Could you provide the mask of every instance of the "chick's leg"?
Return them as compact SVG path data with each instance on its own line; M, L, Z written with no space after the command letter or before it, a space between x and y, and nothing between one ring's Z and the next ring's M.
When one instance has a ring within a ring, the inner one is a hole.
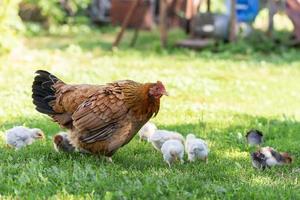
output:
M170 161L166 161L169 167L170 168L171 168L171 164Z
M208 157L205 157L204 160L207 165L208 163Z
M182 157L180 160L181 164L184 164L184 161Z
M193 154L189 153L188 154L188 160L189 162L193 162L194 161L194 157Z
M163 155L164 161L169 165L167 166L171 167L170 155Z
M181 164L184 164L184 158L183 160L184 154L184 150L182 153L181 151L180 158L179 157Z
M112 157L106 157L106 158L109 163L113 163Z
M21 149L22 147L26 146L26 144L20 143L16 145L15 146L15 151L17 151Z

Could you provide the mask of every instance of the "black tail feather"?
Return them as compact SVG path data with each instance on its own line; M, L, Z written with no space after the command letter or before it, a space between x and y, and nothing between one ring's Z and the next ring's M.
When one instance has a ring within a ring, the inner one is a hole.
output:
M60 81L58 78L46 71L42 70L37 70L36 73L32 87L32 94L33 102L36 107L36 110L42 113L51 115L56 114L57 114L50 105L56 98L55 95L55 90L53 86L56 82Z

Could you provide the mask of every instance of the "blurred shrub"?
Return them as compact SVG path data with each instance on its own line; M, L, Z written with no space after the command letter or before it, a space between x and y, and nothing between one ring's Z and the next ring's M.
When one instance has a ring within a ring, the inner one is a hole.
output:
M3 0L1 1L0 2L0 36L1 34L0 41L0 54L7 52L8 52L14 47L18 44L18 40L17 35L19 31L23 30L23 26L22 22L19 17L18 12L18 8L20 1L21 0Z
M82 15L88 6L91 0L23 0L20 6L20 15L24 21L28 21L41 22L48 28L52 25L73 22L74 20L74 16L78 15Z

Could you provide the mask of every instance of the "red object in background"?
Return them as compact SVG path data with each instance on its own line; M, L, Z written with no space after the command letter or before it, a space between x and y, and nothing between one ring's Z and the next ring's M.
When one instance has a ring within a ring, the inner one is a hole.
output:
M288 16L291 20L293 24L294 28L294 36L295 36L297 41L300 43L300 2L297 0L287 0L286 3L286 11Z
M140 27L142 29L150 30L154 25L154 24L158 22L159 14L159 0L152 1L150 0L141 0L138 6L129 22L129 27L134 28ZM167 26L170 27L179 26L184 27L185 25L184 15L186 6L186 0L173 0L168 2L167 21ZM113 25L121 25L135 0L111 0L111 21Z
M152 6L150 0L142 0L138 5L137 9L134 12L133 16L129 21L129 27L134 28L138 28L150 30L154 24L154 19L152 10ZM111 15L111 21L113 25L120 25L126 17L130 9L130 8L134 2L134 0L112 0Z
M185 28L185 19L186 15L185 10L186 12L186 7L187 1L185 0L172 0L169 6L168 13L168 26L171 27L181 27Z

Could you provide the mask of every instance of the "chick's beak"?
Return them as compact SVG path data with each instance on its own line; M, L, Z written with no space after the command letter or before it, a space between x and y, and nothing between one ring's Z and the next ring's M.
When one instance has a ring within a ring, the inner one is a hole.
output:
M41 133L38 135L38 139L44 139L45 137L43 133Z

